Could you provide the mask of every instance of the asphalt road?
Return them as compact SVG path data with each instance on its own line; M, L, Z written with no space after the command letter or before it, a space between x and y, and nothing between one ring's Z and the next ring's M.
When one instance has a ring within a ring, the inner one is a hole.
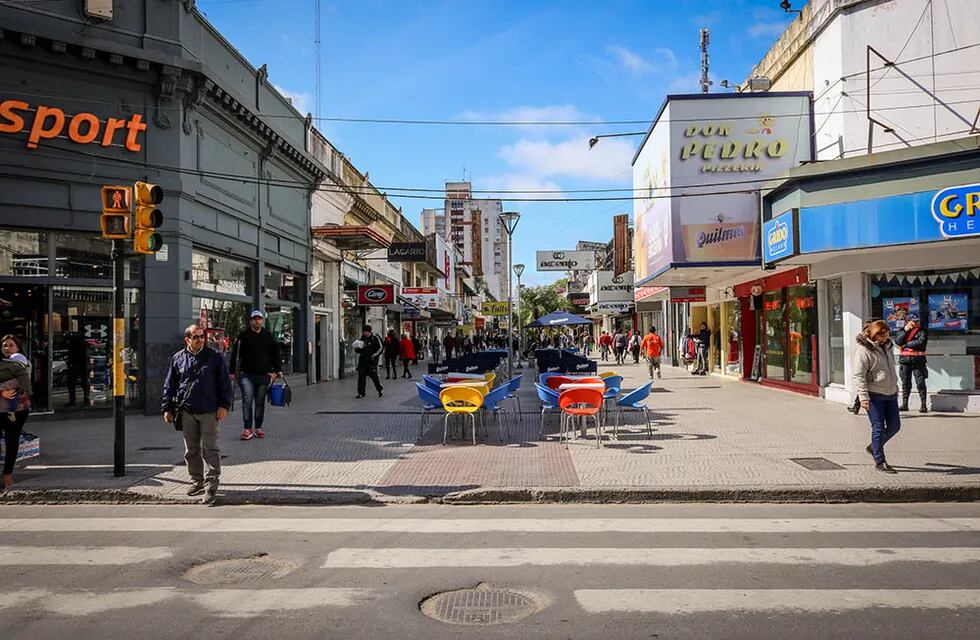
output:
M980 631L980 504L942 505L692 505L453 507L419 506L290 508L284 507L0 507L0 633L5 640L23 639L328 638L755 638L979 638ZM427 618L419 604L434 593L479 586L481 591L460 599L454 614L473 623L516 612L515 603L534 611L518 621L495 624L453 625ZM205 563L249 558L244 565ZM492 589L515 591L490 597Z

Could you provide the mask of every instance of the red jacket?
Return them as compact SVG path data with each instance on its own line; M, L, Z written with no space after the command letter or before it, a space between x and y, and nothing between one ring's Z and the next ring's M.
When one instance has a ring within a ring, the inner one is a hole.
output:
M411 339L406 337L401 339L399 345L400 358L403 360L410 360L414 361L416 358L416 354L414 345Z
M613 341L613 337L608 334L602 334L599 339L599 346L612 346Z

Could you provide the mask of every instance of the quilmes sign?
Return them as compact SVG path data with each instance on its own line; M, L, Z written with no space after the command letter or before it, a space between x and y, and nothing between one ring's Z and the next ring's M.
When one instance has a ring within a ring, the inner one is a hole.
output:
M481 303L481 314L485 316L506 316L508 313L508 301L485 301Z
M37 149L43 140L57 138L67 132L67 139L78 144L98 144L104 148L118 143L117 138L123 143L126 150L132 152L141 151L140 134L146 132L147 126L141 114L134 114L124 119L110 117L103 120L93 113L66 114L61 108L42 105L33 106L27 102L14 99L0 101L0 133L13 134L27 131L27 149Z
M959 238L980 235L980 225L978 221L980 210L980 185L975 184L947 188L937 192L933 198L931 205L931 214L939 224L941 233L944 238Z
M763 228L763 258L765 263L774 263L794 255L798 252L798 247L796 229L796 218L798 214L796 210L792 210L776 217L764 223Z
M387 252L387 262L421 262L426 260L427 253L426 242L415 242L411 243L394 243L389 246Z
M595 270L595 253L591 251L537 251L537 271L570 271L574 270L591 271Z

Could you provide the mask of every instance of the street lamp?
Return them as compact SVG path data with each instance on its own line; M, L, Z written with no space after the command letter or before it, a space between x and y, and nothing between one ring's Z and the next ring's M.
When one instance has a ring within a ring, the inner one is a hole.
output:
M600 139L613 137L636 136L646 135L647 134L646 130L641 132L632 132L612 134L604 134L600 135L592 136L589 141L589 149L591 150L598 143Z
M508 256L508 275L512 268L512 249L513 235L520 218L520 213L515 211L499 213L498 218L508 236L508 248L507 252ZM508 335L507 339L508 351L508 379L513 378L513 341L511 335L511 328L510 323L513 317L513 289L508 276Z
M518 358L518 362L520 363L521 354L524 352L523 345L522 319L521 314L521 276L525 268L525 264L513 264L513 270L517 278L517 314L518 336L518 345L519 349Z

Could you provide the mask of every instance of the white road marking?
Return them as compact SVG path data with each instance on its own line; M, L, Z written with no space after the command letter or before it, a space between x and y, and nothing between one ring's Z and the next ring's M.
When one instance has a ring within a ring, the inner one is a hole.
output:
M923 590L863 589L820 590L814 589L752 590L670 589L586 589L573 592L581 607L588 613L628 612L632 613L689 614L737 611L754 612L790 612L822 613L881 608L938 609L980 608L980 590L954 589Z
M980 518L817 518L783 519L617 518L571 519L516 518L512 519L317 518L45 518L12 518L0 520L0 532L157 532L245 533L258 532L299 533L336 533L381 532L430 534L454 534L498 532L554 533L873 533L932 533L980 531Z
M251 617L319 607L347 607L357 605L373 596L373 590L352 588L262 589L255 590L219 589L200 591L182 591L175 588L160 588L72 591L58 592L36 589L0 593L0 610L13 609L40 611L66 616L88 616L144 606L179 601L189 601L202 607L212 614L221 617Z
M927 562L949 564L980 562L980 548L898 548L471 548L456 549L436 548L342 548L330 553L322 568L389 568L482 567L614 565L621 566L691 566L724 563L756 563L789 565L812 564L855 566L868 566L899 562Z
M56 547L34 546L0 546L0 566L5 565L124 565L171 558L173 554L169 548L157 547Z

